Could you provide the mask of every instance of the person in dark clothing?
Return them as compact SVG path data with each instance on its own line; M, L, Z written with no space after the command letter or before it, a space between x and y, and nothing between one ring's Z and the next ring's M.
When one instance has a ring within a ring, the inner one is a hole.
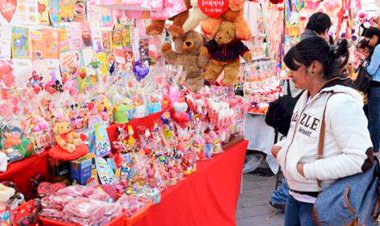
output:
M312 14L306 26L306 30L301 35L301 41L305 39L314 37L318 36L326 40L328 44L330 40L328 33L331 26L332 25L330 17L327 14L320 12L319 12Z

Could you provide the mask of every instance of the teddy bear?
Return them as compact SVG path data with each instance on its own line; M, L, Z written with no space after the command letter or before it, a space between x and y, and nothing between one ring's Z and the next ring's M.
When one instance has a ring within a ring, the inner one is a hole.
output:
M168 63L173 65L178 66L182 65L186 74L185 81L189 88L196 92L202 88L204 82L201 73L201 69L207 65L208 61L207 50L204 46L204 38L199 32L193 31L189 31L182 36L173 38L175 46L175 52L169 43L165 43L162 47L162 52L165 59ZM206 52L206 54L203 53Z
M202 12L198 5L198 0L191 0L190 3L192 7L192 11L190 13L188 18L185 22L182 27L184 32L187 32L195 29L201 22L202 21L208 19L208 16Z
M214 39L206 42L205 46L207 47L208 53L210 56L210 60L203 75L204 79L211 82L215 82L219 76L224 71L223 85L231 86L235 84L237 80L239 72L240 64L240 55L245 61L249 62L252 60L252 56L247 46L244 45L241 41L237 39L236 32L236 25L230 22L224 21L219 27Z
M212 39L215 35L223 21L227 21L235 24L236 28L236 34L238 39L243 40L250 40L252 35L247 22L244 17L244 0L229 0L229 9L218 18L209 18L201 22L201 28L206 37Z
M170 34L174 37L178 37L184 33L182 27L186 20L188 19L189 15L189 11L191 8L190 0L183 0L186 6L187 10L177 15L170 18L170 20L174 22L173 23L169 28L168 30ZM152 20L151 24L150 25L146 27L146 34L149 35L160 35L163 31L165 27L165 24L166 20Z
M77 147L78 146L82 144L82 139L81 141L80 135L73 131L71 129L68 122L64 121L59 121L54 125L53 130L55 136L54 136L57 143L61 148L69 152L69 153L73 153Z

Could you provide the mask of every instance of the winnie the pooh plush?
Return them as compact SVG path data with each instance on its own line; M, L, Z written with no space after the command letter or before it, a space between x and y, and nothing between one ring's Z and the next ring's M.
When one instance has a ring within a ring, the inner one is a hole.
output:
M73 153L76 150L77 146L81 145L82 141L80 137L76 132L72 131L70 127L68 122L63 121L59 121L61 122L58 122L54 125L53 130L57 144L63 149L69 152L69 153Z
M224 71L223 85L231 86L235 84L237 80L239 72L240 64L240 55L245 61L250 62L252 59L251 53L249 50L241 41L237 39L236 34L236 28L235 24L230 22L224 21L220 26L213 40L207 42L205 45L207 49L210 56L210 61L206 68L206 70L203 75L204 79L211 82L215 82L220 75Z
M186 20L188 19L189 15L189 11L191 8L190 0L183 0L186 6L187 10L177 15L170 18L170 20L174 22L173 23L169 28L168 30L170 34L174 37L177 37L183 34L183 30L182 27ZM165 27L166 20L152 20L151 24L150 25L146 27L146 34L149 35L160 35L163 31Z
M204 81L201 74L201 69L205 67L208 63L207 49L204 46L204 40L203 36L199 33L195 31L189 31L182 36L174 38L174 42L176 51L174 51L169 43L165 43L162 47L162 52L164 57L168 63L177 66L182 65L186 74L185 82L193 91L197 92L203 87Z
M218 18L209 18L201 21L201 28L206 37L212 39L215 35L223 21L227 21L235 24L236 28L236 35L239 40L250 40L252 35L247 22L244 17L244 4L245 0L229 0L229 9L223 14Z

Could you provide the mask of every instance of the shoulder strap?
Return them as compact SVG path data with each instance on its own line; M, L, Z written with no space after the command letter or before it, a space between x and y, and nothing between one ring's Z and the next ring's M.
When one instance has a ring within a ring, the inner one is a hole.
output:
M324 154L324 146L325 136L326 124L325 115L327 107L327 106L329 99L335 94L342 93L344 92L335 92L331 91L333 92L329 92L329 96L327 98L324 109L322 119L320 133L318 145L317 154L317 159L322 159ZM317 179L318 187L321 187L322 185L322 181L318 180Z
M291 93L290 83L289 79L285 80L287 81L287 95L291 97L292 97L292 91Z

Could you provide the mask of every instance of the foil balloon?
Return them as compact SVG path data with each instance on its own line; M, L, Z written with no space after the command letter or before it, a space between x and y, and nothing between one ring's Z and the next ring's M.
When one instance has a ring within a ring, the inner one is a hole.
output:
M138 81L140 81L146 77L149 73L150 71L149 66L148 64L144 62L144 63L140 60L139 60L135 62L133 66L133 71L135 76Z

